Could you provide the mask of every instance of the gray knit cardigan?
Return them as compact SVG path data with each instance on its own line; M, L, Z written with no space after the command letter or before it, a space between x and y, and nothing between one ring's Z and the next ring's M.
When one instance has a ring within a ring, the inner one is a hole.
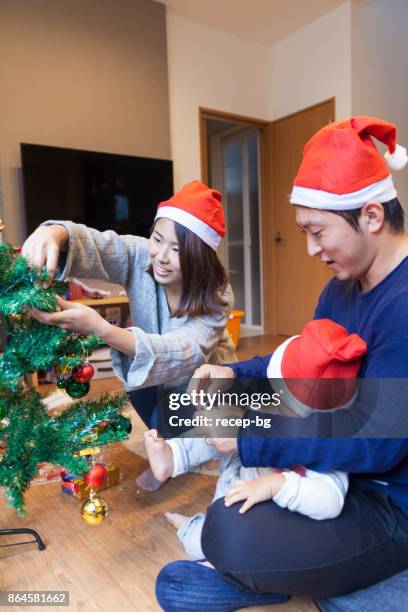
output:
M169 387L184 385L195 369L204 363L220 364L236 361L232 340L226 328L226 323L233 304L233 295L230 287L224 297L228 305L223 312L211 315L174 317L170 313L164 288L147 271L150 264L147 239L129 235L119 235L110 230L102 232L68 221L47 221L45 225L56 224L63 225L69 232L69 241L64 268L59 278L73 276L84 278L94 278L122 285L126 290L129 300L133 334L135 343L135 354L132 359L112 348L112 362L115 373L123 382L127 391L164 384Z

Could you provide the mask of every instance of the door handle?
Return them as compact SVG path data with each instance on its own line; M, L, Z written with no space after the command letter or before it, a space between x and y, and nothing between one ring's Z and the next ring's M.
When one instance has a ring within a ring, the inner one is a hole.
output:
M284 239L283 238L281 235L280 231L279 231L275 234L274 239L275 243L279 243L283 242Z

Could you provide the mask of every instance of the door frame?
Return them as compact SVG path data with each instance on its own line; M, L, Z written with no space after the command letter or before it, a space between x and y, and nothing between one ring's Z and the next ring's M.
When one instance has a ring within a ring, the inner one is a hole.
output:
M240 130L230 134L224 135L224 132L215 136L219 138L219 146L238 140L241 147L243 167L248 171L248 151L247 147L243 146L244 141L248 141L248 134L256 135L257 144L258 172L258 186L259 190L258 205L258 218L259 240L258 244L259 256L259 279L261 287L261 293L259 297L261 302L260 309L261 316L259 325L252 322L253 308L251 267L250 255L248 258L248 246L251 241L250 232L250 208L248 184L249 179L248 172L243 172L243 179L242 183L243 191L243 238L244 260L244 279L246 279L244 284L245 304L245 322L241 322L241 327L246 331L250 331L258 335L263 333L263 291L262 234L260 230L262 223L262 203L260 179L261 179L260 137L260 133L256 126L252 125L245 125ZM229 256L228 247L229 241L226 242L226 255L225 260L229 269ZM228 219L228 200L227 198L225 209ZM251 314L251 323L247 320ZM222 180L225 181L225 175Z
M262 289L260 298L262 301L261 307L262 317L261 326L265 334L264 287L264 283L266 278L265 271L265 261L263 245L264 237L263 222L265 207L264 201L265 185L265 173L263 168L263 164L265 143L265 128L270 125L269 121L202 107L199 107L199 123L200 145L201 179L204 183L208 184L208 154L207 139L206 118L213 118L221 119L237 123L242 123L243 128L259 128L259 194L260 198L259 221L262 227L260 233L260 251L261 283Z
M263 334L277 334L277 303L279 289L273 280L276 276L277 264L276 252L273 246L272 236L276 233L277 227L273 194L274 157L275 153L273 145L273 140L269 137L276 123L331 102L333 106L333 120L335 120L336 114L335 96L311 105L297 111L271 121L231 113L203 107L199 107L199 127L200 149L201 177L204 183L208 184L208 155L206 121L206 117L223 119L254 126L259 128L260 161L260 186L261 208L260 222L262 226L260 234L261 240L262 281L263 309Z
M207 184L208 182L208 155L207 138L206 119L209 114L210 117L227 120L237 123L241 123L247 125L252 125L261 128L261 138L262 136L262 129L266 128L270 123L269 121L245 116L203 107L198 107L199 113L199 127L200 149L201 180Z

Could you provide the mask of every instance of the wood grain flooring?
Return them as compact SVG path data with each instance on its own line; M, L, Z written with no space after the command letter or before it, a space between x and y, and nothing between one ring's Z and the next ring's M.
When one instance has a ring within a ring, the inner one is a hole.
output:
M109 504L109 515L101 525L94 527L86 525L80 516L81 502L62 493L58 483L32 486L26 496L27 515L20 518L0 500L0 528L28 527L38 530L46 545L45 551L39 552L34 544L0 548L0 590L67 590L70 596L69 610L97 612L144 612L160 610L154 595L155 578L163 565L173 560L185 558L174 529L164 520L163 513L168 510L178 511L189 515L202 510L210 503L214 491L215 477L202 474L188 474L172 480L158 492L148 493L137 488L134 478L147 467L147 461L118 443L105 452L105 459L114 461L121 469L122 478L119 484L100 494ZM280 342L280 337L243 338L239 352L241 358L269 352ZM317 609L309 599L295 597L284 605L250 608L255 612L312 612ZM92 397L106 390L116 392L122 388L115 378L92 383ZM140 421L133 419L134 425L132 440L141 442L144 428ZM0 545L18 541L21 537L1 537ZM41 608L20 606L7 608L17 611ZM63 610L64 608L51 607L47 609ZM50 391L43 386L42 394Z

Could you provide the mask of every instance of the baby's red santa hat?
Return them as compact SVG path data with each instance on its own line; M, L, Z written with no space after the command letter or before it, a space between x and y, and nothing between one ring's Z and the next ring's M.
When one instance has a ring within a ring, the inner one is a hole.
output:
M367 349L365 341L355 333L349 334L344 327L328 319L316 319L306 324L300 336L290 337L278 347L272 355L267 370L267 377L277 381L281 398L298 416L306 416L315 410L329 410L349 407L354 401L357 388L357 379L363 358ZM275 387L274 380L270 383Z
M356 116L343 121L330 123L315 134L304 147L303 159L294 182L290 200L292 204L313 208L332 210L351 210L360 208L369 201L376 201L382 203L389 201L397 196L390 172L390 168L396 170L402 169L408 161L407 150L396 143L396 126L377 118L368 116ZM386 163L374 143L371 137L378 139L387 146L388 150L385 154Z

